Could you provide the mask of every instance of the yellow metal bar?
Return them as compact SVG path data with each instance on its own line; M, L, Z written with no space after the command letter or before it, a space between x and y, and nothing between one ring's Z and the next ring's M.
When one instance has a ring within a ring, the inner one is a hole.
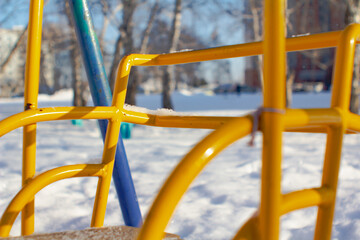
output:
M339 45L336 52L336 56L335 67L333 77L333 84L332 93L331 106L341 108L341 110L348 110L350 101L351 86L353 71L354 56L355 52L356 40L360 32L360 24L352 24L347 27L342 33L339 41Z
M338 176L340 165L343 136L347 127L347 116L349 111L350 93L354 60L356 41L357 38L360 34L360 25L354 24L349 26L342 32L336 54L335 68L333 76L333 89L331 103L331 108L337 108L342 114L342 124L337 127L330 127L328 135L323 169L322 186L329 188L334 192L334 196L330 204L319 207L314 239L318 240L322 239L326 240L331 238L331 231L335 205Z
M88 177L93 176L100 177L104 175L104 169L105 165L101 164L81 164L75 165L65 166L53 169L43 173L32 179L23 187L13 199L8 206L1 218L0 223L0 237L7 237L16 218L19 213L28 202L28 200L34 197L37 192L38 192L46 186L52 183L63 179L77 177Z
M282 215L295 210L315 206L326 205L332 202L335 195L332 189L323 187L319 188L308 189L297 191L286 194L283 195L281 207L281 215Z
M322 126L339 125L341 122L341 113L336 109L286 109L286 114L284 118L284 123L287 129L294 128L309 126Z
M352 131L359 133L360 133L360 116L356 114L352 113L349 113L348 115L347 128Z
M77 119L109 119L118 117L119 112L116 107L52 107L50 108L41 108L32 110L28 110L11 116L1 121L0 122L0 137L17 128L27 125L45 121ZM150 126L163 127L192 128L216 129L228 122L237 117L198 116L185 116L180 114L174 113L174 115L159 115L126 110L124 109L121 114L125 122ZM324 126L340 124L341 120L341 114L335 109L287 109L285 117L285 125L287 131L299 131L314 132L306 129L318 129L313 126ZM351 125L355 132L358 126L356 120L352 120ZM353 114L351 119L360 119L357 115Z
M252 125L251 118L237 118L228 123L216 130L206 137L191 150L182 160L173 171L159 192L149 212L139 235L137 239L148 240L146 239L158 240L162 239L166 227L175 208L182 196L186 191L191 183L200 173L205 166L220 152L229 145L240 138L250 133ZM237 128L237 132L233 130Z
M114 107L55 107L53 108L41 108L32 110L28 110L11 116L1 121L0 122L0 137L9 132L15 129L23 126L40 122L58 120L81 119L108 119L112 118L116 115L117 109Z
M131 57L126 57L122 59L122 60L118 69L117 76L117 80L115 84L112 103L112 106L117 108L117 114L114 118L109 120L105 140L103 154L102 159L102 163L106 165L106 173L103 177L99 178L93 212L91 224L92 227L101 227L104 221L108 196L114 163L116 150L120 128L121 123L124 116L122 112L125 100L128 78L134 59Z
M189 63L216 60L228 58L251 56L263 54L263 42L255 42L251 43L247 43L227 46L183 52L160 54L132 54L126 57L125 61L128 62L128 66L150 66L169 65ZM290 52L295 51L307 50L325 48L336 47L341 33L341 31L337 31L333 32L330 32L290 38L286 39L286 51Z
M285 39L284 0L265 0L264 25L264 89L263 93L264 97L263 107L269 111L263 111L261 122L263 133L262 167L261 182L261 195L260 202L259 219L261 239L274 240L279 238L279 222L281 210L280 206L281 202L281 169L282 147L282 132L284 129L284 118L282 112L285 108Z
M317 206L327 205L331 203L334 197L334 193L331 189L322 187L324 188L319 188L307 189L289 193L282 196L281 206L280 213L282 215L295 210L304 208L308 207ZM234 240L241 240L260 239L261 234L259 226L259 219L258 212L255 212L254 216L252 217L242 226L233 239Z
M175 112L174 115L159 115L140 112L125 110L123 110L124 116L123 121L132 123L136 124L140 124L149 126L164 127L187 128L213 129L216 129L221 126L235 118L236 117L225 117L203 116L190 116L178 115Z
M114 120L109 120L104 146L102 161L102 163L106 165L106 173L104 176L99 178L98 182L97 189L93 211L92 219L91 223L91 227L99 227L103 226L105 215L108 196L113 169L116 149L120 129L121 119L116 119Z
M42 22L43 10L43 0L31 0L30 5L27 47L27 55L25 73L24 106L25 110L37 108L37 100L39 84L40 59L41 53ZM23 160L22 183L24 185L35 175L36 141L36 125L32 124L24 127L23 134ZM22 211L21 220L22 223L21 228L22 235L28 235L34 233L34 201L32 198Z
M234 237L233 240L257 240L261 238L259 228L259 219L258 212L255 212L255 213L240 229Z

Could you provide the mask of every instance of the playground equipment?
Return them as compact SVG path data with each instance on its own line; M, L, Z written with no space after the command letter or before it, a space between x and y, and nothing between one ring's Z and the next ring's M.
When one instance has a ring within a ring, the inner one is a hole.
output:
M314 239L330 239L335 203L343 136L345 133L360 132L360 117L348 111L355 49L360 32L360 25L354 24L341 31L285 39L284 0L265 0L264 42L258 42L193 51L155 55L132 54L121 60L111 106L37 108L37 100L39 71L42 1L32 0L31 5L29 41L27 59L25 93L25 111L0 121L0 136L24 125L23 187L10 203L0 220L0 236L7 236L19 212L23 211L23 235L33 233L33 218L34 212L32 202L34 195L45 186L59 180L74 177L95 176L99 179L91 226L100 227L103 223L110 181L121 122L161 127L206 128L215 130L195 146L182 160L174 170L160 191L150 210L137 239L161 239L164 231L177 204L191 183L206 165L220 152L233 142L251 133L255 122L259 122L257 129L263 132L263 146L260 208L237 233L233 239L279 239L279 216L294 210L314 206L318 206L318 215ZM179 64L255 55L264 54L264 101L259 120L251 115L240 117L230 117L160 116L123 109L128 78L132 66L146 66ZM101 164L82 164L59 167L48 171L34 177L36 123L42 121L63 120L66 119L109 119ZM285 109L285 54L289 51L297 51L330 47L336 47L336 63L334 68L331 107L326 109ZM284 131L327 133L327 142L323 170L322 183L320 187L282 194L280 183L281 179L282 135Z

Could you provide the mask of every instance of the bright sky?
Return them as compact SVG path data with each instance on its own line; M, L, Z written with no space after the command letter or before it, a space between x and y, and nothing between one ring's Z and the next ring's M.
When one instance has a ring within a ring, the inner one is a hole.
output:
M183 11L182 24L193 31L205 43L211 47L244 43L241 18L236 19L226 14L218 15L219 11L218 6L210 3L213 1L209 1L209 4L196 4L196 1L192 1L197 6L195 10L186 9ZM0 5L0 27L5 28L11 28L19 26L26 26L28 19L28 1L22 0L12 0L7 4ZM233 77L233 81L237 82L242 81L244 69L244 59L230 59L230 64ZM57 9L53 1L49 1L44 10L44 18L48 21L59 21L58 15L56 13ZM114 27L110 27L107 32L107 39L111 42L115 42L117 31ZM95 21L95 27L98 28L102 26L102 18L97 16L94 10L92 11ZM169 10L162 11L162 14L169 15L171 18L172 9L172 5L169 5ZM235 0L228 0L221 2L226 6ZM215 33L217 33L217 40L213 41L210 36ZM208 80L214 80L210 71L208 71ZM137 20L148 19L148 16L140 16L141 18L137 17ZM2 20L6 18L10 14L11 18L1 24ZM187 5L188 1L184 1L183 5ZM14 10L14 6L19 6L17 10ZM172 1L167 1L171 3Z

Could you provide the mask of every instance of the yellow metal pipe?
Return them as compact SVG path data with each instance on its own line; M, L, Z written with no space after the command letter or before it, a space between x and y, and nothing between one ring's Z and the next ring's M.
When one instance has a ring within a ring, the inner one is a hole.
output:
M137 239L148 240L146 239L158 240L162 239L163 234L177 204L192 182L200 173L205 166L221 151L235 141L244 136L250 133L252 125L251 118L237 118L233 120L216 130L206 137L191 150L182 160L173 171L159 192L149 212L139 235ZM237 128L237 132L233 130Z
M360 133L360 116L356 114L352 113L349 113L348 115L347 128L350 130L355 132Z
M123 110L123 121L132 123L145 125L149 126L164 127L191 128L195 128L216 129L228 122L237 117L227 117L205 116L186 116L175 113L172 115L159 115L135 111ZM286 113L284 116L284 124L287 129L295 131L301 131L301 129L306 129L310 127L335 125L341 123L341 113L335 109L286 109ZM324 130L324 127L320 128Z
M13 115L1 121L0 122L0 137L15 129L29 124L33 124L39 122L59 120L80 119L109 119L119 117L117 107L53 107L49 108L42 108L30 110ZM198 116L193 116L175 115L158 115L135 111L123 110L121 114L123 121L138 124L150 126L163 127L193 128L216 129L228 122L237 117ZM339 124L341 121L340 113L335 109L287 109L285 117L285 125L287 131L303 131L310 132L309 127L316 128L313 126L325 126ZM353 120L352 126L356 127L356 121ZM356 118L358 115L352 114ZM317 132L318 130L313 130Z
M342 143L342 139L346 128L348 111L350 96L350 90L352 78L352 73L354 58L356 39L360 33L360 29L359 25L349 25L343 32L340 39L340 44L337 50L333 84L333 89L331 107L340 109L343 114L343 123L341 127L335 128L330 128L327 141L327 146L325 156L322 185L331 188L336 194L340 163ZM315 233L315 239L331 239L331 230L336 198L334 196L332 203L328 206L321 206L318 211L318 216Z
M63 179L77 177L88 177L93 176L100 177L104 175L104 164L77 164L79 165L74 165L59 167L45 172L39 175L28 181L28 182L18 193L13 199L8 206L1 218L0 223L0 237L7 237L16 218L19 213L24 207L35 195L35 194L48 185L52 183Z
M314 240L327 240L331 239L332 222L333 220L335 206L338 177L340 165L343 136L347 128L347 123L349 108L354 58L356 42L357 37L360 35L360 24L351 24L343 31L339 40L339 45L337 49L336 56L335 67L333 77L333 86L331 104L331 108L336 108L341 112L342 118L342 124L337 127L330 127L328 135L323 170L322 183L322 187L330 188L335 193L331 203L327 205L319 207Z
M282 198L281 211L281 215L285 214L292 211L304 208L315 206L326 205L331 203L335 195L332 189L324 187L320 188L307 189L284 194Z
M339 125L341 122L341 113L336 109L286 109L286 114L284 118L284 123L287 129L294 128L309 126L320 126Z
M315 188L311 189L307 189L293 192L282 195L281 212L281 216L287 213L295 210L309 207L316 206L326 205L331 203L334 197L334 193L331 189L325 188ZM232 240L241 240L260 239L259 217L258 212L254 212L256 213L242 226Z
M93 209L93 213L91 223L91 227L101 227L104 221L108 196L114 163L116 150L121 123L124 117L122 112L125 100L126 93L126 89L128 78L131 68L133 59L126 57L122 59L122 60L118 69L117 76L117 80L115 84L112 103L112 106L118 109L117 114L114 118L109 120L106 134L104 146L102 159L102 163L106 165L106 174L98 180L97 190Z
M190 63L215 60L240 57L259 55L263 54L263 50L262 48L263 42L255 42L251 43L248 43L233 45L197 50L172 53L162 54L132 54L126 57L127 67L136 66L150 66L169 65ZM295 51L317 49L335 47L337 46L341 31L337 31L333 32L323 33L304 36L294 37L286 39L286 51L290 52Z
M117 109L114 107L55 107L51 108L41 108L32 110L28 110L11 116L1 121L0 122L0 137L7 133L15 129L23 126L40 122L58 120L81 119L108 119L113 118L116 114Z
M261 116L261 124L263 131L262 171L261 176L261 191L259 215L259 219L261 239L274 240L279 238L279 230L281 207L280 209L281 199L281 170L282 148L282 133L284 130L284 117L282 113L285 109L285 67L286 63L285 54L285 21L284 0L265 0L264 17L264 40L263 44L264 50L264 86L263 91L264 101L263 105L265 110Z
M160 115L145 113L126 110L123 110L124 116L123 121L132 123L136 124L140 124L149 126L164 127L187 128L213 129L217 129L217 128L223 125L227 122L237 117L226 117L204 116L185 116L180 114L174 113L174 115Z
M103 226L105 215L108 196L113 169L118 138L120 130L121 119L117 119L115 120L109 120L104 146L103 154L102 158L102 162L106 167L106 174L98 180L97 190L95 200L91 224L91 227L99 227Z
M37 108L37 101L39 85L40 60L41 54L41 45L42 29L43 7L43 0L31 0L30 3L28 31L27 48L26 58L25 77L24 99L25 101L24 106L25 110Z
M342 110L346 110L349 108L351 88L351 84L353 72L354 56L355 52L356 40L360 33L360 24L350 24L342 33L339 41L339 45L336 51L336 56L334 72L333 77L333 84L332 93L331 106L341 108Z
M338 177L338 173L340 166L342 143L344 131L344 127L331 127L328 134L327 139L326 149L323 170L322 184L322 188L326 188L330 189L333 193L333 197L330 204L325 205L318 208L318 213L314 240L331 240L331 231L335 205Z
M259 219L258 212L255 212L255 213L240 229L234 237L233 240L257 240L261 238L259 227Z
M43 11L43 0L31 0L30 4L29 17L26 61L25 74L24 105L25 110L37 108L37 101L39 85L40 60L41 52L42 23ZM23 135L23 142L22 185L24 185L34 176L36 167L35 158L36 160L36 124L24 126ZM34 233L34 200L31 200L24 208L21 215L21 229L22 235L28 235Z

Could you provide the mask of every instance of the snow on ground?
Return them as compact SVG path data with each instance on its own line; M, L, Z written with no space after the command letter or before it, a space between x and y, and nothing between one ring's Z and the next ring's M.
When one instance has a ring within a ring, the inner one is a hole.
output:
M259 182L261 166L261 134L257 133L255 148L247 146L248 137L235 143L215 158L195 181L180 203L166 231L178 234L184 239L230 239L238 229L257 209L259 202ZM133 138L124 141L137 192L143 215L147 212L158 190L167 176L185 154L200 140L210 132L210 130L162 128L136 126L133 130ZM36 232L48 232L87 228L90 222L97 180L93 178L79 178L60 181L45 188L36 197ZM73 126L69 121L45 122L38 124L37 172L41 172L61 165L100 161L102 149L102 140L95 120L87 120L82 127ZM305 188L320 186L323 157L325 148L325 134L284 133L284 143L283 178L282 183L283 193ZM360 239L360 164L359 160L360 135L346 136L341 167L338 196L333 231L333 239ZM206 115L217 115L238 116L261 105L261 94L252 94L217 96L209 96L201 94L185 95L176 92L173 97L176 110ZM21 153L22 129L16 129L0 139L0 212L4 211L9 202L19 189L21 182ZM312 239L317 208L309 208L286 215L282 218L281 239ZM294 94L294 107L328 107L330 99L328 92L319 94ZM124 224L113 185L110 190L105 225L119 225ZM66 90L54 96L41 96L39 106L68 106L71 102L71 93ZM21 98L14 99L0 99L0 119L21 111L23 103ZM138 95L138 106L155 109L160 108L160 96L152 96ZM20 235L18 218L10 234Z

